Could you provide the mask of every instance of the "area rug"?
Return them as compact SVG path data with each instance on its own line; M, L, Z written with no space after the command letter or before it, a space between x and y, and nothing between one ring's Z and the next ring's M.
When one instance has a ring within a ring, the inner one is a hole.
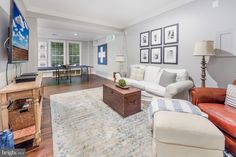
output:
M50 98L52 122L53 138L53 146L54 156L59 157L151 157L152 148L151 150L152 136L151 132L147 127L148 122L147 109L147 105L142 104L142 111L126 118L121 117L118 113L113 110L102 101L102 88L94 88L92 89L53 95Z

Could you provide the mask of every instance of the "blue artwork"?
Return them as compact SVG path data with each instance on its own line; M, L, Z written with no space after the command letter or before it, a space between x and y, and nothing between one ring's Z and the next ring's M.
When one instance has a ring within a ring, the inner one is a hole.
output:
M98 46L98 64L107 65L107 44L102 45Z
M12 30L12 44L13 46L21 49L26 50L28 51L29 47L29 29L27 24L25 20L21 14L15 3L13 3L13 7Z

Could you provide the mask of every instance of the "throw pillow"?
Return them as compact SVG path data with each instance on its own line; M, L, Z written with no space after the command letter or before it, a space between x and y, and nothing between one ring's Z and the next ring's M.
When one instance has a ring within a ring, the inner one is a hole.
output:
M168 85L176 82L176 80L177 74L175 73L171 73L164 70L160 78L159 86L160 85L164 87L168 86Z
M144 78L144 69L138 68L133 68L132 67L131 72L130 78L135 80L142 81Z
M236 108L236 86L231 84L230 83L227 87L226 95L225 104L233 107Z

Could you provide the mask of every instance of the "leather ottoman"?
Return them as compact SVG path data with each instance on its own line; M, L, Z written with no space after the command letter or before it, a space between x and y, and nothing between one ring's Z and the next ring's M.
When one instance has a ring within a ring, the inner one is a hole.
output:
M225 142L224 136L219 129L212 124L209 120L203 117L191 114L186 113L170 112L166 111L157 112L154 116L153 137L153 145L152 143L153 151L153 157L223 157L224 146Z

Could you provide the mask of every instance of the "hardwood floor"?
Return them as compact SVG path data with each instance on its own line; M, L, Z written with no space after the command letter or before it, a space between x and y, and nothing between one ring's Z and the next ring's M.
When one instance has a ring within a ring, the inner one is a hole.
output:
M33 149L27 151L26 156L29 157L52 157L53 155L53 150L52 133L51 118L50 99L50 95L66 92L79 90L93 88L102 86L105 83L109 83L113 81L100 77L96 75L90 75L90 80L88 81L84 78L78 77L74 77L71 84L66 82L62 83L64 84L57 85L54 80L50 78L46 78L43 80L44 90L44 99L43 104L42 123L41 130L42 136L42 140L40 146ZM20 147L23 148L27 147L27 148L31 146L31 142L29 140L29 142L19 145L18 148Z

